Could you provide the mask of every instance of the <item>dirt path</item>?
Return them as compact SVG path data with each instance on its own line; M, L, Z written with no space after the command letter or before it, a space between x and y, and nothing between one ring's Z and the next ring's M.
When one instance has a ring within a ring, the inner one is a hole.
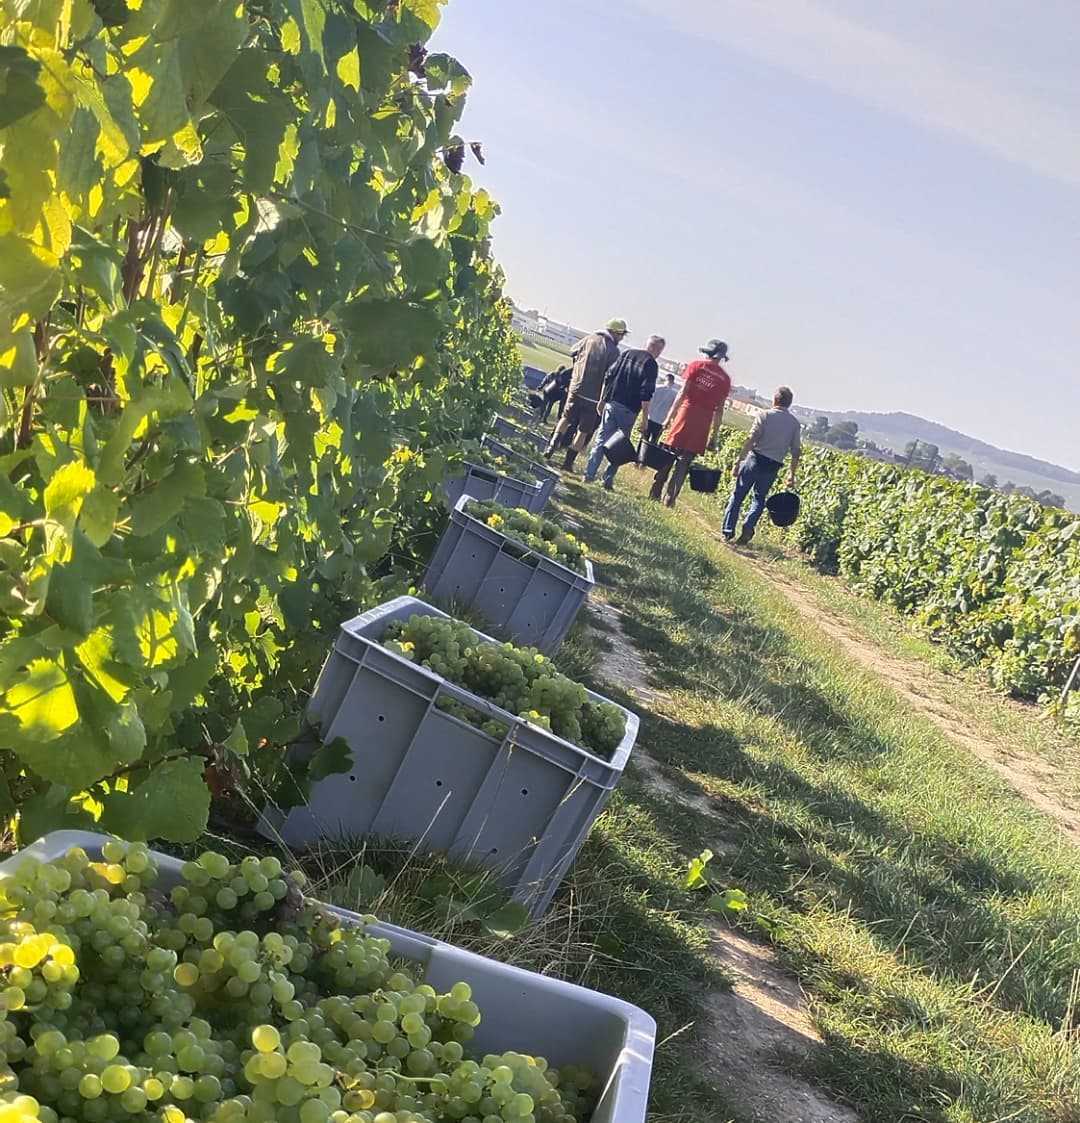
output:
M1017 752L1015 748L972 726L966 717L959 717L949 698L950 686L948 678L929 667L920 666L884 651L831 614L807 588L773 567L759 566L754 569L779 590L798 611L810 619L841 646L850 657L885 681L916 711L933 722L946 737L986 763L1032 805L1055 820L1072 841L1080 843L1080 808L1064 794L1065 778L1055 766L1037 757Z
M914 711L934 723L947 738L986 763L1031 805L1054 820L1069 840L1080 845L1080 805L1068 792L1068 781L1061 769L1036 755L1021 752L990 729L979 728L967 714L958 714L951 697L956 687L947 676L929 666L891 654L840 619L803 584L750 551L731 547L731 554L765 580L797 610L836 642L850 658L890 685ZM699 512L688 509L703 530L715 537L715 528Z
M1066 795L1066 778L1056 766L1036 756L1022 753L987 730L974 726L967 715L958 714L950 696L953 688L947 676L930 667L891 655L832 614L808 588L774 567L755 563L754 570L786 598L790 604L839 644L846 654L892 687L914 711L933 722L947 738L987 764L1030 804L1053 819L1073 842L1080 844L1080 807Z
M718 919L707 923L712 935L711 952L734 981L733 989L705 995L706 1022L692 1028L709 1063L708 1079L733 1099L751 1106L756 1123L858 1123L858 1115L800 1077L797 1071L807 1057L824 1043L814 1028L799 981L780 967L769 947L731 928ZM603 637L609 645L601 657L601 675L629 692L645 706L654 706L665 697L650 684L644 660L625 634L616 608L596 599L589 607L604 623ZM718 820L713 850L722 850L724 825L713 804L703 796L688 795L669 780L661 767L639 742L632 757L633 764L655 790Z

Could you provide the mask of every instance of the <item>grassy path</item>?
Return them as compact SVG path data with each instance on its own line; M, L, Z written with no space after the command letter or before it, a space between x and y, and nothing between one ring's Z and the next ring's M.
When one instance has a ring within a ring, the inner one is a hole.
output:
M1080 747L1044 709L988 693L986 680L977 668L963 667L925 640L922 652L916 632L899 633L900 623L849 591L845 597L841 579L821 576L781 548L760 543L749 550L734 549L729 555L734 565L750 565L754 574L771 585L777 594L822 630L845 654L891 686L913 712L929 719L950 741L985 762L1030 804L1052 819L1073 842L1080 845ZM717 512L703 509L703 497L697 497L683 508L711 535ZM868 616L877 629L864 627ZM891 622L892 630L881 635Z
M827 1047L814 1055L808 1076L855 1107L863 1120L1059 1123L1080 1119L1080 1052L1076 1036L1076 982L1080 959L1080 861L1056 826L900 698L892 687L851 659L693 521L628 496L571 486L568 506L594 548L606 588L660 692L644 718L642 744L681 801L631 781L621 788L588 848L581 876L606 856L651 902L664 898L670 916L699 934L709 926L698 897L679 892L680 866L708 845L719 884L744 888L753 903L748 925L769 940L806 990ZM716 1058L699 1054L693 1080L717 1087ZM671 1113L670 1077L661 1058L658 1111ZM753 1118L735 1103L732 1117ZM695 1063L683 1050L679 1066Z

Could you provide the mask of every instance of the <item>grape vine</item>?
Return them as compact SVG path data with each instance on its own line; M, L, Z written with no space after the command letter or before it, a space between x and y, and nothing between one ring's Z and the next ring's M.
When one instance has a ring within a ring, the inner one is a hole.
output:
M789 533L795 544L823 569L840 573L859 589L914 617L935 639L964 660L985 664L997 686L1025 699L1055 699L1080 651L1080 517L1073 513L1044 507L1023 497L1003 495L981 487L822 448L807 447L798 473L803 515ZM724 428L712 461L729 473L746 433ZM1070 716L1080 720L1080 696L1074 694Z
M459 62L422 48L438 20L441 0L42 0L0 0L0 732L0 814L17 818L23 841L56 827L92 824L134 838L194 839L207 822L210 786L230 791L254 774L270 789L283 782L281 746L293 737L334 627L397 582L418 535L432 525L440 481L461 455L461 434L479 430L520 369L488 237L497 206L441 157L463 143L454 131L471 81Z

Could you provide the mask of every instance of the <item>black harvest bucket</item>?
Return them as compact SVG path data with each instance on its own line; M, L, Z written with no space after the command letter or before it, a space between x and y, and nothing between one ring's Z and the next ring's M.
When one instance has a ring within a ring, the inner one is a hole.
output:
M674 459L674 454L664 446L650 442L642 441L639 448L639 462L648 468L658 470L668 466Z
M703 466L691 465L689 472L689 482L692 491L706 493L715 493L718 489L722 472L717 468L710 468Z
M636 459L636 450L626 433L618 429L603 445L603 453L615 467L631 463Z

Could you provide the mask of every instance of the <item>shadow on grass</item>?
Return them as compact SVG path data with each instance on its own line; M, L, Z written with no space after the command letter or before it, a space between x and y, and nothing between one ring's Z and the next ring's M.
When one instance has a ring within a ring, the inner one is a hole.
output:
M813 682L815 672L782 627L762 622L729 567L720 566L632 501L576 490L574 513L600 567L610 575L627 633L674 704L689 709L685 720L644 714L639 745L665 766L665 777L688 796L716 801L720 793L726 843L718 873L798 917L823 909L857 920L882 951L977 1000L1060 1027L1064 1020L1075 962L1066 948L1078 949L1075 909L1055 897L1052 877L1023 868L1020 855L966 845L923 822L916 831L909 820L885 813L838 784L812 781L744 731L751 718L764 717L822 767L840 765L872 775L878 763L909 747L878 732L856 706L846 711ZM944 1120L941 1108L963 1083L984 1105L1005 1103L1006 1094L965 1069L961 1076L944 1064L910 1064L886 1048L875 1054L835 1034L828 1059L813 1062L818 1078L865 1102L867 1075L878 1101L867 1117ZM622 794L649 815L684 860L709 844L716 819L624 783ZM865 993L873 979L842 973L828 955L812 956L803 947L797 953L812 976L828 978L830 987ZM644 894L670 894L672 888L643 863L634 873ZM715 704L739 709L739 733L703 716ZM605 683L612 700L634 707L634 698ZM900 1003L896 1018L918 1021L925 1015ZM1077 1108L1075 1093L1061 1103L1066 1114ZM1042 911L1030 903L1040 893L1048 903Z

